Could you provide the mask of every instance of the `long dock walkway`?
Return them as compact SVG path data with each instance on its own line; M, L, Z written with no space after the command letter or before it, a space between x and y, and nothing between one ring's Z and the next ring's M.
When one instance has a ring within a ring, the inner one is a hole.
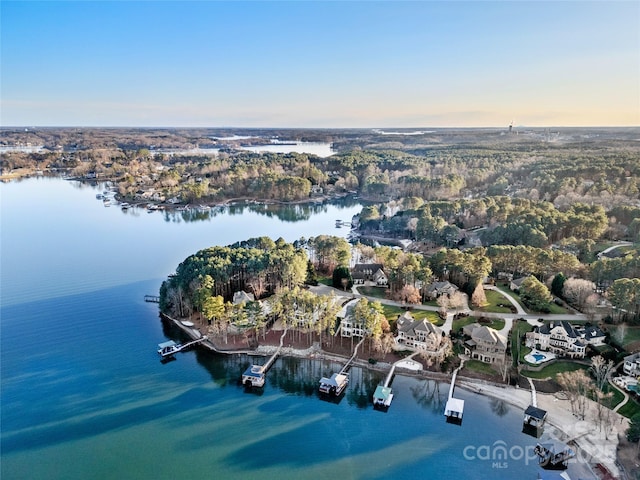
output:
M453 395L455 387L455 383L458 373L464 366L465 358L461 358L461 363L459 367L454 370L449 391L448 398L444 413L448 420L449 421L458 422L462 421L464 406L464 400L454 398Z
M532 406L537 408L537 395L534 382L533 382L532 378L528 377L527 378L531 388L532 403L531 404Z
M383 387L388 387L391 382L395 370L398 365L406 361L411 359L420 352L416 351L407 357L403 359L397 361L392 364L391 368L386 377L384 382Z
M207 340L208 339L207 335L182 345L178 348L178 351L180 351L185 349L191 346Z
M355 359L357 355L358 349L365 339L365 337L364 336L356 346L355 346L353 355L351 357L343 367L339 374L342 375L346 374L351 366L352 363Z
M260 373L266 373L266 371L270 368L277 358L283 346L284 339L286 335L287 331L287 328L285 328L281 336L279 345L277 349L267 362L263 365L260 371Z

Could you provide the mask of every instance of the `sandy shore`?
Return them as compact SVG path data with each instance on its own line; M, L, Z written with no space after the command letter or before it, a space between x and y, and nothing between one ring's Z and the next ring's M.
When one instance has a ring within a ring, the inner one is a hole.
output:
M624 437L628 424L628 419L617 413L610 412L611 420L606 431L598 427L597 416L597 408L595 402L588 400L584 419L577 419L571 411L570 402L558 395L536 392L537 406L548 412L544 433L565 443L571 443L573 448L577 448L577 458L574 462L578 470L595 475L589 465L599 463L605 466L617 479L621 474L616 462L619 437ZM465 377L458 377L457 386L476 393L500 399L524 411L532 402L532 395L530 390L504 385L498 385L482 380ZM325 352L316 345L305 349L297 349L290 347L282 347L281 356L338 361L344 361L346 357ZM439 380L450 380L450 376L433 372L414 371L399 369L399 374L424 376ZM179 320L164 316L195 340L203 335L197 328L185 327ZM261 345L250 354L266 356L272 355L278 347L274 345ZM379 363L374 366L362 361L355 361L357 366L379 370L389 370L391 364ZM221 351L208 341L203 346L219 353L250 353L247 351Z
M570 401L558 395L537 392L537 406L547 411L548 415L545 427L545 433L565 443L571 442L573 447L577 447L577 462L585 464L602 463L616 479L621 475L616 461L619 436L623 438L628 427L628 419L617 413L610 411L611 420L607 429L598 428L596 403L588 399L584 420L572 415ZM461 378L458 383L461 387L477 393L501 399L523 410L532 403L532 396L529 390L507 386L498 386L479 380Z

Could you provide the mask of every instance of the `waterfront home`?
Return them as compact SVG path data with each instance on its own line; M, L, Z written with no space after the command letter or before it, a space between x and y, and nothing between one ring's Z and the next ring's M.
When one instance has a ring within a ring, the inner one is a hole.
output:
M427 286L425 291L427 296L432 300L436 299L443 295L445 295L449 297L459 290L457 286L447 281L441 282L434 282Z
M410 312L407 311L397 319L396 325L397 327L397 335L395 339L397 346L403 348L407 347L416 350L431 352L436 352L441 346L443 339L442 330L425 319L415 321Z
M626 374L634 377L640 375L640 353L635 353L624 357L623 371Z
M352 268L351 272L354 284L364 284L367 282L371 282L379 286L386 286L388 283L388 279L383 269L384 268L382 264L374 263L370 263L366 264L357 264Z
M557 355L572 358L584 358L586 354L586 349L587 345L599 346L605 343L605 335L603 331L596 326L574 326L565 321L545 323L543 326L534 327L533 331L526 334L525 340L528 347L537 349L543 351L551 351Z
M340 319L340 332L342 337L363 337L367 332L363 323L355 319L353 315L353 310L355 306L361 299L355 299L346 304L338 315Z
M503 363L505 360L507 345L507 339L496 330L486 326L481 326L477 323L463 327L463 333L470 338L464 342L465 354L469 355L472 359L476 359L486 363Z

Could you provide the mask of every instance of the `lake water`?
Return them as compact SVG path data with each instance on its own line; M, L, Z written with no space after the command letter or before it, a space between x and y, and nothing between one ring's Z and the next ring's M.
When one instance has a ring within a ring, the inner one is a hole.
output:
M259 153L280 153L284 154L289 153L305 153L315 155L321 157L328 157L335 153L330 143L322 142L293 142L289 143L278 143L249 146L239 146L238 149ZM218 155L220 148L192 148L190 149L161 149L153 150L153 152L162 153L170 155ZM253 137L244 137L236 136L220 140L234 140L246 138L255 138Z
M233 209L203 219L106 207L94 197L99 190L73 182L42 178L0 185L1 213L1 339L1 479L156 479L171 478L278 479L487 478L535 478L536 464L519 456L536 441L521 433L522 411L458 388L455 395L466 400L464 423L460 426L445 423L442 413L449 385L397 375L393 382L395 398L387 414L371 409L370 396L384 374L355 368L344 399L337 404L320 400L315 393L318 379L339 367L328 362L280 358L268 373L266 386L260 394L247 393L236 382L251 360L243 356L223 357L200 351L181 352L173 362L160 364L155 344L178 335L160 322L156 305L143 302L144 294L157 294L161 282L187 255L210 245L224 245L254 236L266 235L291 241L324 233L347 235L347 229L335 229L335 219L348 219L360 210L359 205L323 205L281 213ZM502 457L502 446L509 450L507 458Z

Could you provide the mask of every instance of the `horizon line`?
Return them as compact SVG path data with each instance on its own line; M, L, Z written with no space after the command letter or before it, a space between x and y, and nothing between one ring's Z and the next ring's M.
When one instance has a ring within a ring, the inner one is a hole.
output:
M35 128L78 128L97 129L101 128L112 129L124 128L139 129L176 129L180 128L189 129L221 129L268 130L386 130L390 129L403 130L446 129L457 129L461 130L482 129L508 129L509 125L495 126L415 126L411 127L403 126L377 126L359 127L353 126L349 127L345 126L329 127L311 126L297 127L289 126L210 126L178 125L46 125L25 124L21 125L0 125L0 129ZM574 128L578 129L599 128L640 128L640 125L513 125L512 129L525 128L541 129L558 128Z

